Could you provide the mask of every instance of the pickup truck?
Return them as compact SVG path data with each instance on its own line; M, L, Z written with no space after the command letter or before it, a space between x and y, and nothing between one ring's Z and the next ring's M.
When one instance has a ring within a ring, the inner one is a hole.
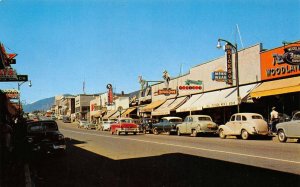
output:
M119 118L115 123L111 124L110 129L110 131L112 135L114 134L121 135L119 134L123 133L127 135L129 133L133 133L135 136L140 130L138 125L134 123L132 118Z

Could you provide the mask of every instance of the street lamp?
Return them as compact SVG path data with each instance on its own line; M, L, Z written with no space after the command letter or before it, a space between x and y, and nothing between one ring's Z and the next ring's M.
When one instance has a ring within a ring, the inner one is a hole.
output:
M26 81L19 83L18 84L19 99L18 101L19 109L18 114L19 112L19 119L21 115L21 103L20 101L21 97L20 99L21 93L20 95L20 90L21 84L22 86L25 82L29 82L28 86L31 87L32 85L31 80L27 81Z
M232 47L233 49L234 47L235 53L235 67L236 73L235 75L236 79L237 95L237 111L239 114L240 110L240 99L241 101L240 97L239 84L239 78L238 61L238 54L237 43L233 44L230 42L224 39L220 39L220 38L218 39L217 48L220 49L222 47L221 42L226 42L226 44Z

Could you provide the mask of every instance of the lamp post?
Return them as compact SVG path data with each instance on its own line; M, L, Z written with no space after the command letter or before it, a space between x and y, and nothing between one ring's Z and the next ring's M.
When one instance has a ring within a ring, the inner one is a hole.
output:
M18 100L19 110L18 111L19 115L18 115L20 119L21 115L21 103L20 98L21 100L20 96L21 98L20 90L21 84L22 86L25 82L29 82L28 86L31 87L32 85L31 80L27 81L26 81L19 83L18 84L19 99Z
M239 114L240 110L240 99L241 101L240 97L239 84L239 78L238 61L238 54L237 43L233 44L230 42L224 39L219 38L218 40L217 47L219 50L222 47L221 42L226 42L226 44L232 47L233 49L234 47L235 53L235 68L236 72L235 76L236 80L237 94L237 111Z

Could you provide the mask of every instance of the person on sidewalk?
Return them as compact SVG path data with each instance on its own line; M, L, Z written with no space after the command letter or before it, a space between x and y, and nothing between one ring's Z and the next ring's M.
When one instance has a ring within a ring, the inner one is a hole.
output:
M272 110L270 114L271 120L271 131L274 133L276 133L277 129L276 128L276 124L279 122L278 113L276 110L276 107L272 107Z

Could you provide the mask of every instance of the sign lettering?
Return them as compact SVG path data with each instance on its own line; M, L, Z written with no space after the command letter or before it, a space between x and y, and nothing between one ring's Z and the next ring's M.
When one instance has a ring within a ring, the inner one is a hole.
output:
M233 83L232 67L232 47L230 45L226 44L225 48L227 60L227 84L228 84L232 85Z

